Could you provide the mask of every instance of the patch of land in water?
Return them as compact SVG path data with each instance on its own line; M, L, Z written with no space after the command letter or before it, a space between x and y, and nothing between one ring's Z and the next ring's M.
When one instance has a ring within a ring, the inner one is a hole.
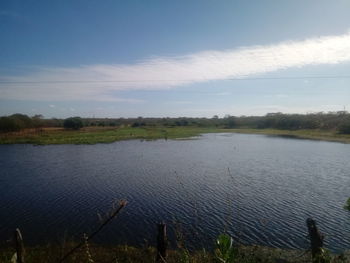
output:
M194 137L206 133L233 133L260 134L278 136L283 136L296 138L340 142L345 143L350 143L350 135L340 134L335 131L315 130L288 130L266 129L247 129L243 128L235 129L229 129L188 126L176 127L168 127L157 126L153 127L88 127L77 130L66 130L62 128L44 128L39 131L34 129L29 129L18 132L4 133L0 135L0 144L31 144L38 145L61 144L85 144L108 143L124 140L137 139L151 140L160 139L184 139Z
M230 132L250 134L261 134L275 136L288 137L290 138L305 139L315 140L328 141L346 143L350 143L350 134L340 134L336 131L322 130L311 129L307 130L289 130L267 129L247 129L241 128L243 129L231 129Z

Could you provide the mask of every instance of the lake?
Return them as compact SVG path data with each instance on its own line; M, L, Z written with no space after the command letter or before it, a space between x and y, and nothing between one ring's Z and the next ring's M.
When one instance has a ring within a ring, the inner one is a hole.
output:
M310 216L316 220L320 229L325 235L325 245L333 251L337 252L350 247L350 213L342 208L350 194L350 145L346 144L257 135L237 134L206 134L194 140L167 140L145 141L134 140L94 145L52 145L44 146L22 145L0 145L0 242L5 243L16 227L20 228L27 244L44 244L48 242L61 242L64 238L81 237L82 233L91 231L99 224L98 213L103 214L111 208L114 200L126 199L129 203L119 216L96 237L95 242L106 244L124 244L137 245L154 244L156 235L156 223L164 220L168 225L170 238L174 244L176 233L184 236L183 240L189 248L211 247L220 233L227 232L242 244L257 244L285 248L309 248L305 220Z

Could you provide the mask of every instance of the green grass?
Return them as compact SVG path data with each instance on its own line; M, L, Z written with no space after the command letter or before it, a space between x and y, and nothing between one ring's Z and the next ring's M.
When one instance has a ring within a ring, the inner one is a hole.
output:
M122 128L107 128L101 129L87 128L76 131L72 130L54 129L56 130L45 130L41 133L29 132L11 133L0 135L0 144L19 144L23 143L40 145L53 144L85 144L108 143L116 141L134 139L143 139L147 140L164 139L177 139L188 138L200 135L201 133L217 132L217 129L209 128L185 127L176 127L172 128L164 127L157 127L137 128L126 127Z
M287 136L297 138L332 141L350 143L350 135L342 135L332 131L310 130L298 130L294 131L269 129L232 129L212 128L190 127L156 127L134 128L130 127L116 128L99 128L89 127L77 131L73 130L55 129L45 129L41 132L30 131L25 131L13 133L0 134L0 144L33 144L37 145L58 144L85 144L108 143L122 140L137 139L153 140L158 139L185 139L200 135L204 133L215 133L230 132L237 133L260 134L279 136Z
M312 262L310 253L306 253L302 250L293 250L256 246L239 246L235 248L235 254L233 258L220 261L217 256L217 251L208 251L204 249L190 252L183 249L174 249L168 250L168 255L166 263L261 263L274 263L278 262L289 263L301 263ZM113 246L104 246L93 244L89 244L88 250L85 246L79 250L65 261L67 263L87 263L91 262L106 263L154 263L156 258L156 247L148 246L138 248L125 245ZM50 244L44 246L26 247L25 263L57 263L62 256L74 244L65 244L64 247ZM9 263L15 251L13 248L0 248L0 263ZM340 255L329 255L333 260L325 262L340 263L349 263L349 252L347 251Z
M247 129L241 128L243 129L229 129L230 132L250 134L261 134L275 136L281 136L293 138L317 140L328 141L347 143L350 143L350 134L340 134L335 131L323 130L316 130L318 129L310 130L288 130L266 129Z

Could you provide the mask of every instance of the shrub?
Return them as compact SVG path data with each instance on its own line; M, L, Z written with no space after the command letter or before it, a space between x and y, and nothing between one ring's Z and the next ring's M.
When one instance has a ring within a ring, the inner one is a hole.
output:
M0 132L7 132L16 131L20 130L20 128L12 118L8 117L0 117Z
M28 128L32 128L33 126L33 122L31 118L26 115L17 113L10 116L6 116L0 117L0 132L5 132L18 131L22 129Z
M83 122L81 118L79 117L71 117L66 119L65 119L63 124L64 128L68 129L72 129L77 130L83 127Z
M346 121L340 124L340 126L338 128L338 132L342 134L350 134L350 120L349 120L347 121Z
M14 121L19 128L20 129L28 128L32 128L33 127L33 123L32 119L29 116L22 114L17 113L10 116L8 117L10 118Z

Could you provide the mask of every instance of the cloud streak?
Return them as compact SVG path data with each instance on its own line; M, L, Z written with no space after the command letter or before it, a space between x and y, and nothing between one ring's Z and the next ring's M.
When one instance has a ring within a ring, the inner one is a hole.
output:
M285 69L314 65L337 64L350 61L350 33L342 35L318 37L299 41L288 41L271 45L244 47L222 51L211 50L174 57L156 57L144 60L134 64L117 64L109 65L103 64L74 67L58 67L36 68L29 73L17 76L0 76L0 99L46 100L79 100L135 102L135 100L115 97L115 92L129 90L163 90L190 84L233 78L243 78Z

